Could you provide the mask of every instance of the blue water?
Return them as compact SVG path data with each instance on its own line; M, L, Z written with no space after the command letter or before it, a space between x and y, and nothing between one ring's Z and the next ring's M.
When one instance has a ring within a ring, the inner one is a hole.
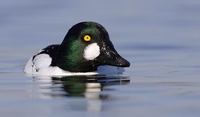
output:
M0 116L5 117L48 117L85 116L98 117L102 116L129 117L191 117L198 117L200 114L200 80L199 76L200 68L200 14L200 0L184 0L180 1L176 0L127 0L109 1L103 0L99 1L85 0L72 1L72 0L47 1L35 0L7 0L0 2L0 101ZM101 23L108 31L117 51L131 62L131 67L127 68L124 76L96 77L76 77L59 79L55 78L46 79L42 78L26 76L23 72L23 68L29 57L45 46L61 42L67 31L71 26L81 21L88 21L86 20L95 21Z

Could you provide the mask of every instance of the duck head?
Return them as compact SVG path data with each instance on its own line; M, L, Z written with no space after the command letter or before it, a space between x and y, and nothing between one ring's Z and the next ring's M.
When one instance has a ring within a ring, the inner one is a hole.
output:
M97 70L97 67L101 65L108 65L120 67L129 67L130 63L125 59L118 54L110 40L109 35L105 28L101 25L97 23L93 22L82 22L75 25L69 30L60 46L56 59L56 64L61 68L68 71L75 72L89 72Z

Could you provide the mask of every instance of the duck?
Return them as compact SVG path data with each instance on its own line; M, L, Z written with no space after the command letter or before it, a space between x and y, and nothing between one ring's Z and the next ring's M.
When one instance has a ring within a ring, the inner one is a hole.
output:
M56 75L94 75L98 74L98 67L103 66L113 66L121 68L128 67L131 65L126 59L119 55L109 37L107 30L100 24L96 22L89 21L85 21L76 24L69 29L61 44L56 44L50 45L44 48L37 53L29 59L25 66L24 71L26 74L33 75L45 75L49 76Z

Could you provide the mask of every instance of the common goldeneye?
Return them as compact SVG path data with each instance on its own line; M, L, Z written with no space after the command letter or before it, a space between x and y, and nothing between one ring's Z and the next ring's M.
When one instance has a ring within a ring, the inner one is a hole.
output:
M25 67L24 72L28 74L37 75L93 75L98 73L96 72L95 72L99 66L106 65L108 65L120 67L129 67L130 63L118 54L109 38L109 35L105 28L101 25L97 23L93 22L81 22L77 24L71 27L71 28L66 35L62 43L60 44L55 45L51 45L43 49L38 53L32 57L30 58Z

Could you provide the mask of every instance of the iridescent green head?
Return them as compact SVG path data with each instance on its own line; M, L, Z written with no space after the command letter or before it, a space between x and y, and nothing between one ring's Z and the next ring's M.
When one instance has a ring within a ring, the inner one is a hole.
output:
M129 67L130 63L119 55L115 49L111 41L110 41L108 33L103 26L97 23L93 22L82 22L73 26L68 32L60 46L57 57L56 58L56 65L65 70L73 72L89 72L97 70L97 67L101 65L109 65L121 67Z

